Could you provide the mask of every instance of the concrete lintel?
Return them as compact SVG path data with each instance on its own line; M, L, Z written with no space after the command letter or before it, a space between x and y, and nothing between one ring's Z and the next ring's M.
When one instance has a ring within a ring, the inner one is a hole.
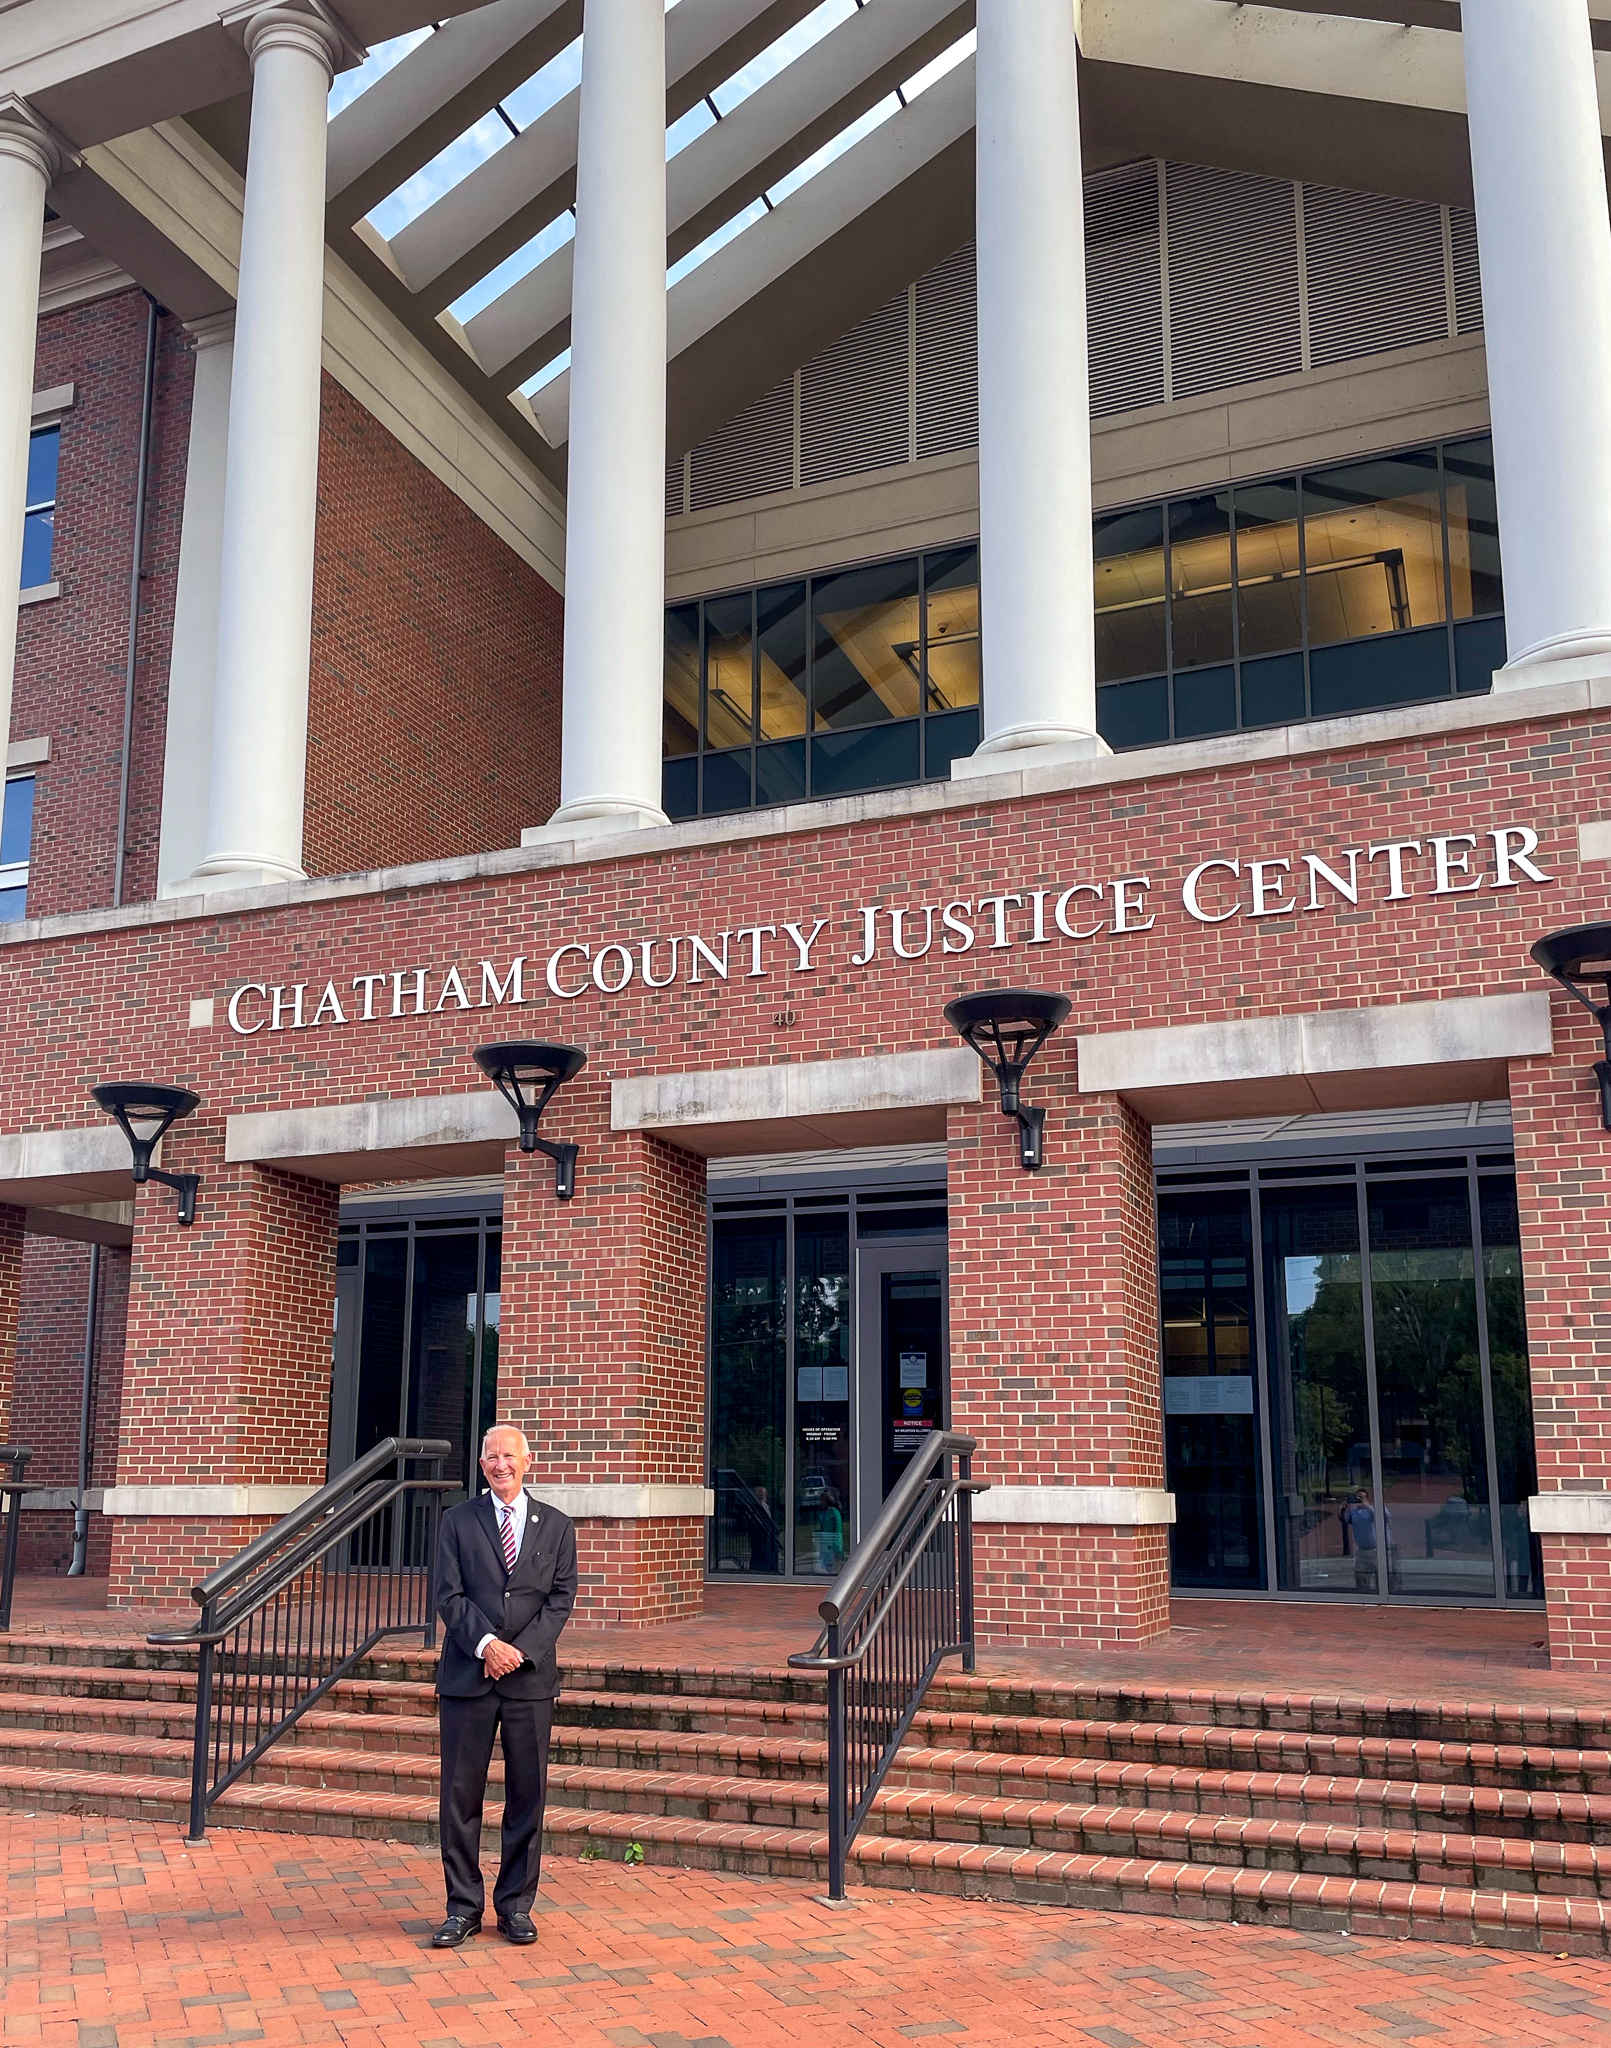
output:
M1170 1525L1176 1521L1175 1497L1165 1489L1132 1487L1013 1485L992 1484L987 1491L975 1497L972 1512L976 1524L1067 1526L1138 1527Z
M233 1115L226 1122L226 1160L275 1167L330 1183L451 1177L502 1172L506 1147L518 1138L517 1118L501 1096L489 1088L457 1096L402 1099Z
M614 1130L637 1130L665 1136L687 1150L707 1156L850 1147L944 1137L946 1107L980 1100L982 1066L971 1049L957 1047L854 1059L781 1063L760 1067L639 1077L612 1082L611 1121Z
M283 1516L293 1511L320 1489L316 1485L228 1484L201 1484L197 1485L115 1486L104 1490L101 1512L111 1517L174 1517L217 1518Z
M44 1487L22 1497L20 1504L22 1510L30 1512L47 1512L76 1511L79 1503L76 1486ZM85 1490L82 1506L89 1512L101 1512L103 1508L104 1488L94 1487Z
M709 1518L715 1514L715 1490L698 1485L607 1483L547 1483L534 1479L529 1483L537 1499L576 1520L631 1520Z
M23 740L9 742L5 769L9 772L47 764L51 760L52 742L50 736L46 735Z
M130 1201L133 1196L132 1162L127 1139L109 1120L91 1127L0 1136L0 1203L30 1209L45 1209Z
M1118 1093L1155 1123L1196 1117L1377 1107L1438 1099L1478 1099L1507 1093L1507 1061L1551 1052L1550 997L1543 990L1087 1035L1078 1040L1079 1086L1084 1093Z
M125 1201L30 1207L25 1212L25 1232L32 1235L126 1248L132 1245L134 1202Z
M1611 1490L1583 1492L1556 1491L1532 1496L1526 1503L1529 1526L1533 1534L1553 1534L1611 1536Z

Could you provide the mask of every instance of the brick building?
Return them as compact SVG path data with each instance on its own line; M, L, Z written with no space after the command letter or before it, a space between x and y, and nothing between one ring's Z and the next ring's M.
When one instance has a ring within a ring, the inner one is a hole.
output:
M1141 1645L1195 1597L1539 1609L1555 1661L1611 1669L1611 1369L1603 1308L1611 1199L1595 1019L1530 956L1541 936L1604 921L1611 847L1611 255L1591 19L1581 0L1470 0L1455 10L1039 0L945 0L488 0L441 18L407 0L96 10L25 0L0 15L0 556L22 565L0 611L0 696L10 727L0 891L0 1438L35 1448L26 1567L106 1576L114 1605L166 1601L387 1434L447 1437L463 1485L494 1417L531 1436L538 1492L578 1517L587 1615L636 1624L697 1612L709 1581L829 1580L926 1434L947 1425L978 1438L980 1624L991 1640ZM946 1004L1000 988L1067 999L1022 1088L1046 1122L1038 1166ZM585 1050L542 1123L579 1152L569 1200L472 1055L516 1039ZM162 1169L201 1177L188 1227L89 1094L106 1081L174 1083L200 1099L163 1139Z

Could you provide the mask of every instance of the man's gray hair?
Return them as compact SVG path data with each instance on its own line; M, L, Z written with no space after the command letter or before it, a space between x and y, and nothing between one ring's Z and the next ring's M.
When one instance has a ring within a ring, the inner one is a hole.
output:
M532 1453L528 1440L522 1431L510 1424L497 1424L488 1429L483 1436L481 1451L482 1458L488 1455L488 1446L494 1436L501 1434L512 1434L519 1443L522 1455L529 1458Z

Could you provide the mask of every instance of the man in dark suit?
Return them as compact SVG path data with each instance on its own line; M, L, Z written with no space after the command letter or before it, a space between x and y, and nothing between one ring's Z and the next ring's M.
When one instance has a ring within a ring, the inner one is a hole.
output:
M577 1583L575 1534L571 1520L523 1490L533 1458L523 1433L502 1425L486 1432L480 1463L491 1491L451 1508L442 1519L435 1564L434 1603L446 1632L437 1678L441 1737L440 1841L447 1889L447 1917L433 1935L433 1947L455 1947L480 1931L485 1899L479 1855L483 1810L494 1735L500 1733L506 1774L501 1863L493 1893L497 1926L509 1941L524 1945L537 1940L531 1914L538 1883L550 1732L558 1684L556 1641L574 1605Z

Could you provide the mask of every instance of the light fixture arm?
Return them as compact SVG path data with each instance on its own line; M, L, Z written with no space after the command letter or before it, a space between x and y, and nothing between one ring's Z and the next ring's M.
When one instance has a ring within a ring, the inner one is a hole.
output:
M524 1153L541 1152L555 1162L555 1198L567 1202L574 1197L579 1145L569 1142L550 1142L540 1137L538 1127L543 1113L558 1088L585 1065L586 1055L579 1048L555 1045L513 1044L481 1047L474 1054L477 1063L516 1113L519 1126L519 1149Z
M1038 1172L1044 1164L1045 1109L1022 1103L1022 1083L1027 1067L1055 1029L1066 1019L1071 1005L1063 996L1033 991L996 990L957 999L946 1006L946 1018L997 1080L1001 1113L1017 1122L1021 1168Z
M1539 940L1531 949L1531 958L1593 1017L1601 1033L1604 1057L1594 1063L1593 1069L1599 1093L1603 1128L1611 1133L1611 925L1577 927ZM1605 990L1606 1001L1596 1002L1588 990L1597 984Z
M133 1182L138 1186L155 1181L178 1194L178 1224L185 1228L193 1225L201 1176L194 1173L170 1173L151 1164L157 1148L172 1123L197 1108L200 1099L189 1091L172 1087L111 1083L92 1090L97 1103L120 1126L131 1148ZM135 1129L131 1116L137 1114L148 1127L143 1133Z

